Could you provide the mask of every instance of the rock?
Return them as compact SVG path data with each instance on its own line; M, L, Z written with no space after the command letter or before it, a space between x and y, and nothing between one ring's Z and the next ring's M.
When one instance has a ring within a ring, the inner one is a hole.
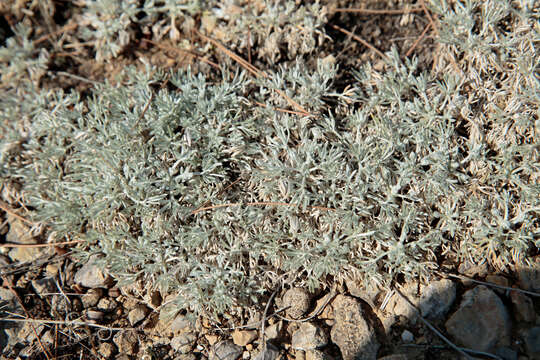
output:
M468 277L472 278L476 276L483 277L487 275L488 271L488 267L486 262L485 262L481 264L474 264L468 261L466 261L461 263L458 267L458 271L459 273Z
M243 347L252 342L258 337L258 332L254 330L238 330L238 329L233 332L232 336L234 344L238 345Z
M45 268L45 271L48 277L52 277L53 278L57 275L60 270L58 265L54 264L47 264Z
M87 312L87 317L89 320L93 320L98 321L104 318L104 313L101 311L92 309L88 309Z
M380 358L377 360L407 360L407 356L403 354L391 354L393 355L388 355Z
M170 326L171 331L176 335L180 333L185 331L189 331L191 329L191 325L190 321L186 319L187 318L183 315L179 315L175 317Z
M15 345L18 341L18 333L22 328L24 324L23 323L9 322L3 322L0 327L0 336L2 340L0 344L5 343L8 345ZM0 288L0 303L2 306L1 310L20 314L24 312L23 311L13 292L11 290L4 288Z
M518 353L514 350L507 347L500 347L494 350L493 354L498 356L504 360L518 360Z
M10 243L23 244L36 244L37 242L35 237L31 233L31 228L22 221L16 217L8 213L7 220L9 223L9 230L6 236L6 242Z
M112 279L96 264L97 258L92 256L89 261L80 268L75 274L74 281L78 284L88 288L108 288L112 283Z
M307 322L301 324L298 330L293 333L292 338L291 345L293 349L306 351L323 347L328 344L328 337L324 330L317 326Z
M281 333L283 329L283 323L284 322L280 321L279 322L272 324L265 328L265 335L268 340L271 340L279 338Z
M242 348L236 345L230 340L226 340L215 344L212 349L209 359L212 360L237 360L243 353Z
M447 330L457 341L465 347L480 351L487 351L496 345L504 346L509 345L510 329L510 317L504 305L498 296L491 290L484 286L478 286L464 293L459 309L449 318L445 325Z
M520 292L516 291L511 291L510 297L513 305L515 316L516 316L516 320L526 322L533 322L536 317L533 304L532 299L526 295Z
M99 345L98 351L100 355L107 359L109 359L113 356L116 351L116 349L114 345L110 343L104 342Z
M194 333L190 332L186 332L174 337L170 343L171 347L176 351L185 354L189 353L192 349L197 339L197 337Z
M307 350L305 354L305 360L329 360L329 357L321 351L317 350Z
M406 330L405 329L401 335L402 342L403 341L407 343L410 343L414 341L414 336L410 331Z
M355 299L351 297L342 295L337 295L332 304L335 319L335 323L331 330L331 340L340 348L343 360L375 360L379 346L374 333L364 318L361 308L361 304Z
M328 326L333 326L335 322L334 319L334 315L332 306L328 305L331 300L331 296L332 297L336 295L332 293L329 293L316 301L316 305L314 311L309 315L314 315L317 310L318 312L325 303L326 305L322 310L318 316L319 319L323 319Z
M400 294L396 293L392 297L391 301L388 306L388 311L398 316L402 316L410 320L413 325L416 320L418 314L414 307L412 307ZM420 289L419 283L415 282L408 282L402 287L401 292L411 303L417 307L419 306L420 299L419 295Z
M149 310L146 306L142 304L138 304L137 306L128 313L128 319L131 325L131 326L135 326L138 323L144 319L149 312Z
M21 247L13 248L9 253L9 257L12 261L17 262L31 262L40 258L42 254L43 248Z
M120 296L121 294L121 290L117 287L113 287L108 290L108 296L112 298L116 298Z
M260 353L255 356L254 360L277 360L280 354L279 349L271 343L267 343L267 344L266 348L261 351Z
M490 275L486 276L486 281L493 284L501 286L508 287L510 286L510 281L506 277L499 275ZM499 288L493 288L494 291L500 295L503 295L506 291L506 290Z
M422 316L426 318L438 319L444 316L455 301L456 295L456 284L450 280L446 279L432 282L427 285L421 287L421 294L419 302L419 306Z
M524 336L523 336L527 352L530 358L535 359L540 359L540 326L536 326L526 330Z
M102 298L98 301L97 308L99 309L106 312L111 312L115 310L118 305L118 304L115 300L108 298Z
M529 261L530 265L523 262L516 264L516 269L519 281L520 287L526 290L537 292L540 292L540 255L533 257L533 259Z
M86 294L82 296L82 303L84 307L84 308L88 308L96 306L101 298L103 297L104 293L103 289L97 288L95 289L89 289L87 293Z
M219 338L217 335L211 334L205 334L205 336L204 336L208 342L210 346L212 346L218 342Z
M305 289L301 288L293 288L286 291L283 297L282 304L283 308L289 306L285 313L290 317L294 319L298 319L302 317L309 309L310 305L310 298L309 294Z
M138 346L138 337L136 331L129 330L127 331L120 331L113 337L113 341L117 347L120 354L131 355L136 354Z
M48 278L44 278L33 280L31 281L32 287L33 287L35 292L42 298L44 297L46 293L50 293L55 292L56 288L55 280L49 277Z
M378 294L380 293L380 289L377 283L373 281L356 281L350 278L349 278L344 281L350 294L356 297L360 298L370 305L373 309L376 307L374 303Z

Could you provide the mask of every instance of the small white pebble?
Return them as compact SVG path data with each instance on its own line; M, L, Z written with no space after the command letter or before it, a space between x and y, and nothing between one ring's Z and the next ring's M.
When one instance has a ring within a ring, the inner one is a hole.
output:
M404 342L409 343L414 341L414 336L410 331L406 330L404 330L401 336L401 338Z

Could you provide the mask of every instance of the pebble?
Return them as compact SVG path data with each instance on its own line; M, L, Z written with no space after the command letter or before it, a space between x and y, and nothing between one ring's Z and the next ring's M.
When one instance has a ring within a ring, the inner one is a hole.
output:
M149 312L149 310L146 306L142 304L138 304L133 309L129 311L128 315L128 319L131 325L131 326L135 326L137 324L141 321L145 319L145 318Z
M242 356L243 352L242 348L236 345L230 340L226 340L215 344L212 348L211 354L209 358L211 360L236 360Z
M110 343L104 342L102 342L99 346L98 351L100 355L107 359L109 359L113 356L116 351L116 349L114 345Z
M33 287L35 292L41 297L39 298L44 298L45 294L55 292L57 292L56 284L53 278L47 277L45 278L37 279L31 281L32 287Z
M329 360L329 357L325 355L322 351L318 350L308 350L305 355L305 360Z
M267 343L267 345L265 349L255 356L254 360L275 360L279 358L280 352L278 348L274 345L270 343Z
M540 292L540 254L531 260L529 265L522 263L516 264L516 269L519 281L520 287L522 289L536 292Z
M403 341L407 343L410 343L414 341L414 337L413 333L405 329L401 335L402 342Z
M11 260L15 262L19 262L23 263L27 262L31 262L41 257L43 248L18 247L11 250L8 255Z
M524 340L528 355L533 359L540 359L540 326L536 326L526 330L524 336Z
M268 340L271 340L279 338L279 337L282 332L283 328L283 323L284 322L280 321L279 322L272 324L265 328L265 335Z
M310 305L310 295L305 289L301 288L293 288L286 291L283 297L282 304L283 308L289 306L285 313L290 317L294 319L298 319L302 317L309 309Z
M355 299L351 297L338 294L332 303L335 319L335 323L331 330L331 340L340 348L343 360L375 360L380 345L379 344L371 328L364 318L360 303Z
M197 338L195 334L191 332L186 332L174 337L170 343L171 347L176 351L185 354L189 353L192 349Z
M532 322L535 320L536 316L534 309L533 303L531 298L524 294L520 292L516 291L511 291L510 297L513 305L515 316L518 321L528 322Z
M134 355L137 351L138 345L138 337L136 331L128 330L130 331L121 331L117 332L115 336L113 337L113 341L117 347L120 354L130 355Z
M433 319L440 319L446 314L454 302L456 297L456 285L453 281L446 279L432 282L427 285L421 287L421 294L419 302L419 307L423 317Z
M499 275L489 275L487 276L486 277L486 281L493 284L501 286L508 287L510 286L510 282L509 279L503 276ZM493 288L494 291L500 295L503 295L506 291L505 289L497 288Z
M90 320L99 320L103 319L104 315L105 314L101 311L92 309L88 309L87 312L87 318Z
M78 284L88 288L107 288L112 284L112 280L110 276L106 275L100 266L96 265L97 257L91 257L89 261L80 268L75 274L74 281Z
M234 344L244 347L254 341L258 336L258 332L255 330L238 330L238 329L233 332L232 336Z
M111 312L115 310L118 305L118 304L115 300L108 298L102 298L98 301L97 308L99 309L107 312Z
M96 306L100 299L103 297L104 293L103 289L99 288L95 288L97 289L89 289L86 294L83 295L81 300L84 307L84 308L88 308Z
M306 351L308 350L317 349L326 346L328 342L328 337L324 330L317 326L307 322L301 324L298 330L293 333L292 338L291 345L293 349Z
M491 290L484 286L478 286L465 292L459 308L455 313L450 316L445 325L448 333L452 335L457 342L465 347L480 351L487 351L496 345L505 346L509 344L509 340L511 327L510 317L507 310L499 297Z

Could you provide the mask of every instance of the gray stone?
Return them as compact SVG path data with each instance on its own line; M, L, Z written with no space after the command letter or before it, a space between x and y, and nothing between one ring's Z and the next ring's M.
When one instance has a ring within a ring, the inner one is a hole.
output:
M516 268L517 274L519 279L520 287L526 290L537 292L540 292L540 254L531 260L529 264L524 263L526 262L516 264Z
M372 360L376 359L377 352L380 346L371 328L364 318L360 303L355 299L351 297L338 294L332 303L334 314L335 323L331 330L331 340L340 348L343 360Z
M410 331L406 330L404 330L401 336L402 341L407 342L405 343L410 343L414 341L414 336Z
M266 348L261 351L260 353L255 356L254 360L277 360L280 354L279 349L271 343L267 343L267 344Z
M540 326L536 326L529 329L525 331L524 338L525 345L529 356L534 359L540 359Z
M293 333L292 338L291 345L293 349L306 351L308 350L317 349L326 346L328 342L328 337L324 330L319 327L307 322L301 324L298 330Z
M112 279L103 271L101 267L96 264L97 258L93 257L77 271L73 280L78 284L88 288L107 288L112 285Z
M532 299L526 295L520 292L516 291L512 291L510 295L511 300L513 305L515 316L518 321L529 322L533 322L536 317L533 304Z
M184 315L179 315L175 317L170 326L171 331L172 331L175 335L185 331L189 331L191 329L192 325L189 320L188 321Z
M243 355L243 351L242 347L235 345L231 340L227 340L216 343L214 346L213 345L209 360L236 360Z
M133 326L134 326L144 319L149 312L149 310L146 306L142 304L138 304L138 305L128 313L128 319L132 327Z
M307 350L305 354L305 360L330 360L329 356L328 356L323 352L319 350Z
M84 308L88 308L96 306L101 298L103 297L104 293L103 289L97 288L95 289L89 289L87 293L86 294L82 296L82 303Z
M22 221L9 213L7 219L9 223L9 230L6 236L6 240L8 243L27 244L36 244L37 242L35 237L31 233L31 228Z
M113 341L117 347L120 354L131 355L136 354L138 347L138 337L136 331L129 330L127 331L121 331L117 332L115 336L113 337Z
M265 335L268 340L270 340L279 338L283 328L283 322L279 321L265 328Z
M88 309L86 313L87 313L87 317L89 320L93 320L98 321L103 319L104 317L104 313L101 311L92 309Z
M110 298L104 298L100 299L97 305L97 308L104 311L108 312L112 312L113 311L117 308L118 304L116 301Z
M186 332L174 337L171 341L170 344L173 349L181 353L186 354L192 350L196 340L197 340L197 336L191 332Z
M12 261L25 263L26 262L31 262L41 257L44 248L26 247L18 247L12 249L9 253L9 257Z
M454 302L456 297L456 284L450 280L446 279L432 282L426 286L421 286L421 294L419 302L419 306L422 316L428 318L437 319L443 317L448 311Z
M496 345L503 346L509 345L511 325L510 318L507 310L499 297L491 290L484 286L478 286L464 293L463 299L458 310L449 318L445 325L447 330L459 344L474 350L483 351L488 351Z
M116 351L116 349L114 345L110 343L104 342L99 345L98 351L100 355L107 359L109 359L113 356Z
M56 289L57 291L56 285L54 279L53 279L49 277L45 278L37 279L31 281L32 287L33 287L35 292L42 298L46 295L44 294L55 292Z
M504 360L518 360L518 355L517 351L507 347L501 347L496 349L495 348L494 354L500 357Z
M365 281L353 280L352 278L348 278L344 281L350 294L356 297L360 298L369 304L373 308L375 308L375 301L377 297L381 290L376 282L372 281Z
M283 297L282 303L283 307L290 307L286 310L286 314L290 317L294 319L298 319L302 317L309 309L310 303L310 295L305 289L301 288L293 288L286 291Z

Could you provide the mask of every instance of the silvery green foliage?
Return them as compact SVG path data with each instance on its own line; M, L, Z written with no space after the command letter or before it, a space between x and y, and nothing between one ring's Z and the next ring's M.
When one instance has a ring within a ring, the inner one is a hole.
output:
M27 79L37 84L41 78L46 72L49 60L49 53L44 49L36 48L33 43L29 38L31 29L19 23L15 28L15 36L11 37L6 40L6 45L0 48L0 81L4 86L15 87L22 81Z
M540 133L540 121L538 117L540 102L540 89L538 71L540 64L539 46L540 32L538 7L533 11L534 1L472 1L458 2L451 6L446 2L432 0L431 5L441 16L440 41L444 47L442 52L451 57L443 71L457 73L458 78L454 80L447 79L440 85L443 92L462 95L453 102L460 127L467 129L468 136L460 138L461 153L467 154L462 171L471 175L475 179L470 181L469 194L475 194L462 203L446 207L452 210L454 218L462 218L454 226L466 230L475 241L462 241L459 247L462 254L478 260L487 257L493 262L502 265L512 259L516 260L522 257L528 246L527 240L538 242L538 213L540 209L540 170L538 141Z
M204 18L208 22L213 23L211 35L235 49L239 49L245 53L249 47L257 50L259 57L266 59L273 63L282 58L284 52L289 59L294 59L298 56L311 53L317 46L322 44L325 38L324 26L327 20L327 9L316 1L309 4L301 5L294 1L288 0L259 0L253 1L229 0L223 2ZM251 39L251 45L247 41Z
M100 253L103 265L122 282L141 280L148 286L179 294L176 301L179 308L222 313L234 305L254 303L259 294L283 283L314 288L351 276L390 283L396 275L428 277L442 259L485 261L500 268L524 259L529 249L538 246L540 199L538 155L540 88L535 72L538 62L536 17L514 3L488 8L458 3L453 6L430 4L436 10L440 6L441 40L451 56L440 64L442 74L421 72L414 60L402 62L396 52L390 53L389 71L380 74L367 65L356 72L356 89L338 98L347 115L338 115L333 109L335 70L322 64L310 72L301 64L285 68L256 81L226 73L219 83L185 72L170 74L171 89L160 88L166 76L153 68L142 74L130 69L118 86L101 84L90 99L82 101L77 94L41 93L33 105L18 109L15 94L0 99L2 122L6 122L16 110L31 120L9 130L13 140L20 136L17 151L1 138L1 181L19 181L26 201L34 210L34 219L48 223L56 238L85 238L87 246L78 249L82 257ZM310 112L309 117L287 112L291 101ZM496 23L481 15L500 10ZM497 34L508 45L498 46L491 34ZM479 32L489 21L490 31ZM473 36L476 46L467 45Z
M96 60L101 61L116 57L133 38L134 34L133 28L133 23L137 21L136 16L139 10L138 6L139 0L85 0L81 20L84 24L80 28L80 36L86 41L91 43L96 53Z

